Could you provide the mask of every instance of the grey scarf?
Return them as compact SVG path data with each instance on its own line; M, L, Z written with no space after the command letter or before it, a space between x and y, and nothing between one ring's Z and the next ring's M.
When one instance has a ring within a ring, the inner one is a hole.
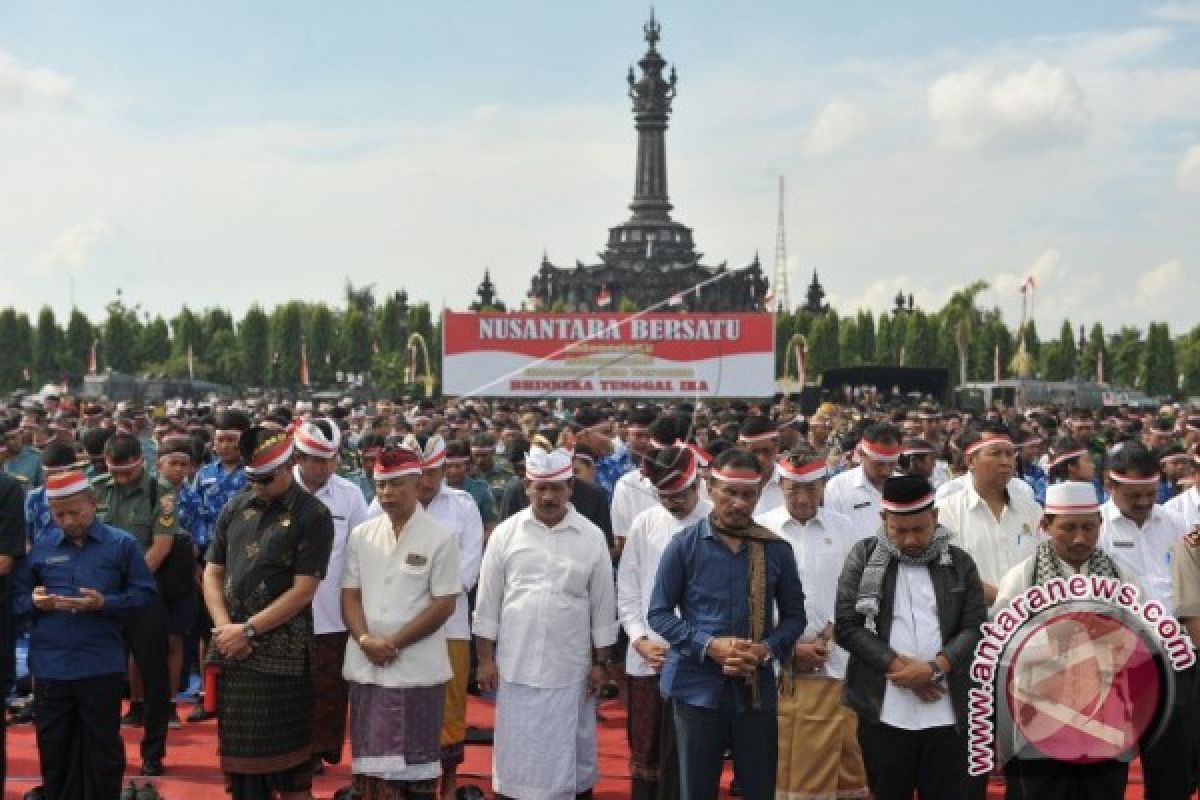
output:
M940 566L952 566L953 562L949 549L951 534L948 529L938 526L929 545L923 553L915 557L909 556L897 549L887 537L882 527L876 537L877 546L871 554L861 576L855 610L865 616L865 627L873 633L878 633L876 619L880 611L883 581L890 563L894 560L901 564L912 566L930 566L936 558Z

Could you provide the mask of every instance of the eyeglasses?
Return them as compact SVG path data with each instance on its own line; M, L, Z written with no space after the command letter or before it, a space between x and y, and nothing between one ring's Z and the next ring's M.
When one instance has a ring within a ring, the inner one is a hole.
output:
M246 474L246 479L249 483L262 485L267 484L274 480L278 473L278 469L268 473L262 474L252 474L248 472Z

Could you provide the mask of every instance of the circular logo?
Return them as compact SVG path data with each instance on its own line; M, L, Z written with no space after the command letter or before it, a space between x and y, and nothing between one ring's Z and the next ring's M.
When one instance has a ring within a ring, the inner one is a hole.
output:
M1169 692L1167 672L1158 645L1139 624L1126 622L1117 609L1084 610L1065 608L1021 632L1011 643L1004 686L1015 754L1022 758L1041 757L1080 765L1130 756L1141 738L1162 718L1161 709L1167 707Z

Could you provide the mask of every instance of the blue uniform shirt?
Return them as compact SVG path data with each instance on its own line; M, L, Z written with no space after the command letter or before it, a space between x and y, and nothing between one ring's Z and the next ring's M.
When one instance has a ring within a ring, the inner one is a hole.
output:
M596 460L596 483L603 488L611 501L616 484L621 477L635 468L630 451L625 447L620 447L611 454L600 458Z
M201 553L205 552L212 538L212 534L221 511L231 498L245 487L246 483L244 467L240 465L232 470L227 470L219 459L203 466L197 473L192 487L196 495L194 527L189 528L195 542Z
M745 679L725 676L719 664L706 656L705 651L712 639L719 636L750 637L748 554L744 543L735 554L716 536L707 518L679 532L669 543L661 559L646 618L650 626L671 645L659 684L663 695L696 706L717 709L726 681L733 681L739 709L750 708L749 688ZM764 640L777 660L789 659L792 647L806 625L803 593L791 544L780 538L765 543L768 610L773 602L778 612L778 622L772 626L769 618ZM759 667L760 709L775 709L777 696L773 668L769 664Z
M97 521L92 523L81 546L75 545L57 528L36 542L27 557L19 562L13 581L13 607L16 615L32 617L29 657L30 672L35 679L70 680L126 672L127 660L123 629L127 613L150 605L156 591L156 583L136 542L130 534ZM39 611L33 608L31 594L36 586L44 586L51 595L76 596L81 588L95 589L104 596L104 607L97 612Z
M23 490L27 491L42 485L44 474L41 465L39 452L32 447L24 446L18 454L7 461L3 465L4 471L16 478L21 483Z
M1030 487L1033 491L1035 498L1040 505L1044 506L1047 486L1047 476L1045 471L1038 464L1026 464L1020 476Z
M58 530L47 501L44 487L40 487L29 492L25 498L25 515L27 538L30 545L36 543L43 535L52 530Z

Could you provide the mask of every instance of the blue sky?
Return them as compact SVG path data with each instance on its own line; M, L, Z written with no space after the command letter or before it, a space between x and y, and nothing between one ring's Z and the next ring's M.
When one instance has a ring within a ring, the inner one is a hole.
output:
M544 248L560 264L594 260L609 227L628 216L635 142L624 85L625 70L640 57L647 4L630 2L300 3L0 3L0 275L0 306L69 308L69 284L83 310L97 315L117 287L154 314L217 303L239 312L252 302L336 299L345 279L463 308L487 265L504 300L519 303ZM756 250L773 269L777 175L788 178L789 271L794 298L817 267L838 310L882 309L899 288L934 308L956 287L982 277L995 286L983 300L1017 316L1016 286L1030 273L1039 278L1038 320L1044 335L1067 313L1076 324L1169 321L1176 330L1194 325L1200 267L1200 3L794 3L665 2L655 6L664 28L661 50L679 69L679 91L668 139L672 200L710 262L746 263Z

